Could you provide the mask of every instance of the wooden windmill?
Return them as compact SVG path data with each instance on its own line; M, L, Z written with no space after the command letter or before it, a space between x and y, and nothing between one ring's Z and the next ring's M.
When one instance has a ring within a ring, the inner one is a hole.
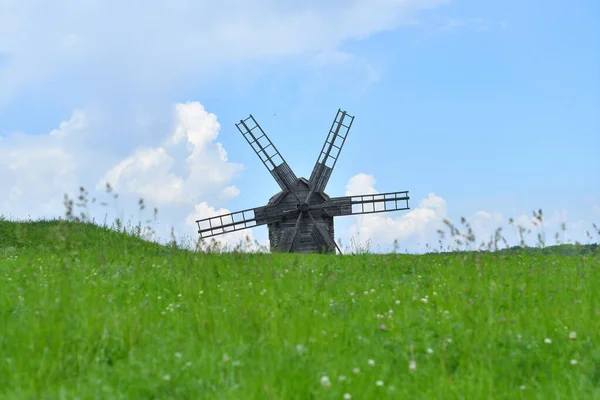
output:
M339 109L309 179L298 178L252 115L235 125L270 172L282 190L270 198L267 205L255 208L203 219L197 221L201 239L266 224L268 228L271 251L278 252L302 252L306 253L327 252L335 252L336 248L340 250L334 239L334 217L339 216L374 213L409 209L408 204L408 191L330 198L324 191L348 134L354 117Z

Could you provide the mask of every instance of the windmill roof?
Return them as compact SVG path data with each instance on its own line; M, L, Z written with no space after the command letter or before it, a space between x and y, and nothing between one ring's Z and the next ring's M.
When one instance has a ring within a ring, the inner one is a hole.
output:
M280 191L271 197L268 202L268 205L275 205L279 203L289 192L285 191ZM321 196L324 200L329 200L330 198L328 195L323 192L319 192L315 194L317 194ZM299 180L303 183L308 186L309 183L307 179L303 177L299 178Z
M283 197L287 192L281 191L280 191L269 199L268 203L269 205L273 205L279 203Z

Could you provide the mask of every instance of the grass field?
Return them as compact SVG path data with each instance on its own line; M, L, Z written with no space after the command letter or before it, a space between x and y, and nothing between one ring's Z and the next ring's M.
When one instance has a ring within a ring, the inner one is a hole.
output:
M600 399L600 253L565 255L520 251L512 254L479 252L417 255L349 255L207 254L146 242L134 236L88 224L55 221L19 223L0 220L0 398L13 399L431 399Z

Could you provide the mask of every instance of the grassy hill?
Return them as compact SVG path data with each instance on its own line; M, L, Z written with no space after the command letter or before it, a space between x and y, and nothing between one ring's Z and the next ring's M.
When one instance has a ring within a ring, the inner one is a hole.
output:
M0 220L0 398L15 399L99 398L124 399L344 399L458 398L477 399L553 398L582 399L600 398L600 254L596 248L575 247L586 251L520 251L489 253L480 252L415 255L363 255L349 256L276 254L205 254L147 242L136 236L88 224L52 221L18 223Z

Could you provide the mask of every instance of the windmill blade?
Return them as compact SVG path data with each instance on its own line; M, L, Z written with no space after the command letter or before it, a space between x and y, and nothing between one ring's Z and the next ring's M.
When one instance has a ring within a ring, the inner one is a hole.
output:
M282 156L252 115L241 121L236 126L277 182L283 191L293 191L293 188L296 186L298 179Z
M299 229L292 227L289 228L285 228L282 232L278 240L277 247L277 252L291 252L296 237Z
M387 193L363 195L331 198L317 208L323 209L328 216L339 216L361 214L366 214L410 209L408 203L409 198L408 191L403 191L399 192L391 192ZM314 209L317 207L311 207Z
M319 244L322 249L324 247L333 249L334 247L342 254L341 250L327 229L323 224L316 222L309 210L308 214L313 223L313 227L311 231L311 236L314 242Z
M322 192L324 190L344 144L348 133L352 124L354 117L339 109L337 113L321 151L309 179L309 189L313 192Z
M278 240L276 247L278 252L291 252L297 236L299 231L299 227L303 212L300 212L297 219L294 227L285 228L282 232Z
M198 231L201 239L245 229L266 224L277 221L283 216L296 211L291 209L286 211L280 210L278 207L264 206L251 209L244 210L207 218L195 221L198 226Z

